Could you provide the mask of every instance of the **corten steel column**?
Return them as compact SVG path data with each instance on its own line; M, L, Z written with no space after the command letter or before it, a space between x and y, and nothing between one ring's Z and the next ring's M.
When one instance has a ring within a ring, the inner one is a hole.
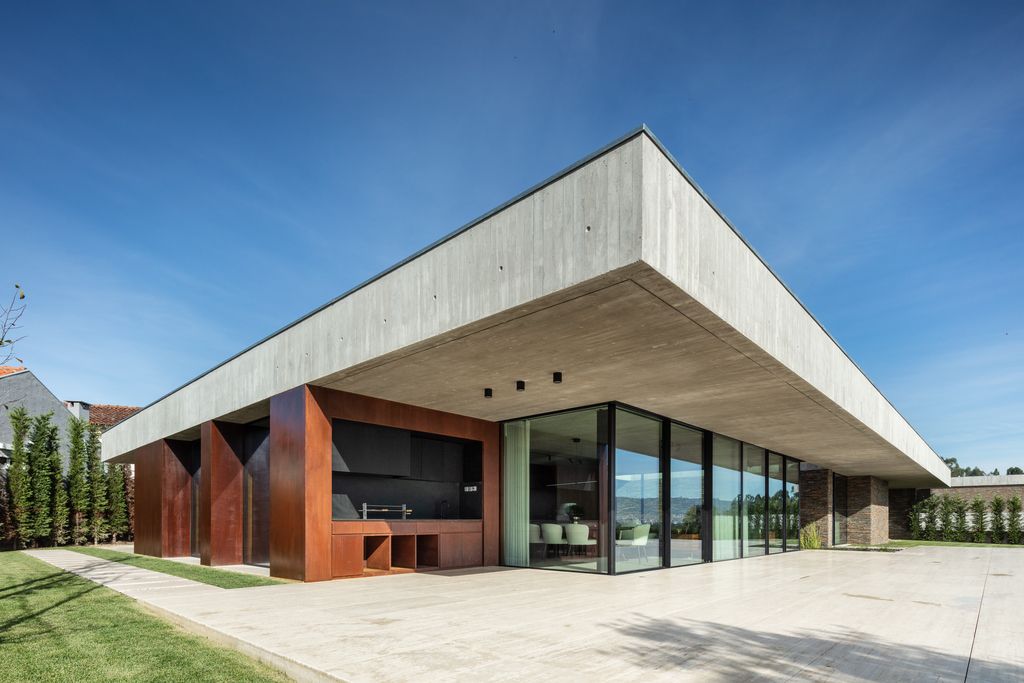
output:
M188 464L193 446L188 442L161 440L137 449L134 457L136 485L135 490L135 552L158 557L186 556L190 554L190 537L191 477Z
M242 564L243 504L243 464L241 458L242 443L244 426L236 424L212 421L201 424L201 471L198 532L201 564L212 565Z
M500 560L500 487L501 443L500 424L494 423L485 427L481 445L482 449L483 507L482 513L483 549L483 565L488 566L498 565Z
M304 385L273 396L270 403L270 570L272 576L305 581L327 580L332 578L331 551L331 425L322 408L319 388Z

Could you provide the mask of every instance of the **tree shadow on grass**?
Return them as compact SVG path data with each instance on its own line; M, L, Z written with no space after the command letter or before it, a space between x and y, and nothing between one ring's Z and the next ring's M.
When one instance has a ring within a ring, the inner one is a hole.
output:
M30 589L41 584L52 582L55 578L64 576L66 573L62 571L58 571L33 579L15 584L0 586L0 599L18 594L24 590Z
M661 674L670 673L696 678L734 681L795 679L899 682L965 680L969 659L966 654L956 654L934 648L883 639L871 634L843 629L789 631L785 633L762 631L698 620L656 618L636 616L608 624L612 629L629 638L632 644L602 652L628 662L637 669ZM1007 662L970 661L972 673L979 668L996 680L1024 680L1024 672Z
M32 631L21 633L16 638L9 635L11 631L20 625L35 621L47 613L78 599L102 587L98 584L85 581L68 572L5 595L1 598L9 605L16 605L11 611L15 614L0 623L0 645L19 642L53 631L41 622ZM47 593L52 593L55 599L47 601Z
M34 621L51 611L81 598L104 586L95 580L70 572L61 570L13 585L0 587L0 600L4 601L4 613L14 613L10 617L0 622L0 645L21 642L54 630L46 627L42 621L32 631L20 633L17 637L11 637L9 632L21 625ZM105 562L97 560L78 569L87 574L90 570L107 566ZM52 593L55 598L51 601L47 601L47 593ZM122 575L109 578L114 581Z

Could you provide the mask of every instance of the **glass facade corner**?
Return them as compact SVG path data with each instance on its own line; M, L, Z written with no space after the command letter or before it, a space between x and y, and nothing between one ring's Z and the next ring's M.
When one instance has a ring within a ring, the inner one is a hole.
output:
M502 559L507 566L616 574L783 552L799 548L799 462L778 453L627 406L611 403L505 422L503 428L502 507Z

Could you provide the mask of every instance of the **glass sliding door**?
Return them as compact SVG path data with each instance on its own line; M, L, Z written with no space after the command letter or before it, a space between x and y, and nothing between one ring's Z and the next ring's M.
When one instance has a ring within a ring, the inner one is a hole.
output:
M669 462L670 532L670 566L676 566L702 562L703 457L703 432L672 423L670 427Z
M745 545L744 556L748 557L766 554L766 506L765 449L744 443L742 448L744 461L743 472L743 537Z
M783 456L775 453L768 453L768 520L767 525L768 547L769 553L778 553L783 551L784 546L785 503L784 498L784 472L785 460Z
M504 437L503 492L503 552L505 565L606 573L608 569L608 540L610 536L608 523L609 459L608 408L601 406L506 423Z
M845 476L833 473L833 542L836 546L848 543L848 530L847 479Z
M662 421L618 408L615 417L615 475L614 479L615 539L615 573L623 573L662 566L661 540L663 519L661 457Z
M738 441L716 434L713 436L712 507L712 559L716 561L741 557L742 530L741 517L742 510L741 489L741 445Z
M786 458L786 465L786 547L787 551L800 550L800 489L799 482L800 462Z

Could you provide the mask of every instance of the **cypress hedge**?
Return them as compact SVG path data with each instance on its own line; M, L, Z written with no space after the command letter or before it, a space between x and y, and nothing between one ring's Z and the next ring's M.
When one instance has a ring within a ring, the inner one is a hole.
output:
M978 495L969 501L952 494L939 494L922 499L912 506L909 515L909 528L914 539L983 543L1016 544L1024 543L1024 505L1019 495L1007 499L995 494L989 504Z
M98 543L112 536L113 540L128 539L132 534L130 502L134 500L133 484L123 465L104 466L100 457L100 431L96 426L72 417L67 431L68 465L64 471L59 429L52 421L52 412L31 417L23 407L16 407L8 413L12 431L12 451L7 471L0 478L0 546L22 548L71 544Z

